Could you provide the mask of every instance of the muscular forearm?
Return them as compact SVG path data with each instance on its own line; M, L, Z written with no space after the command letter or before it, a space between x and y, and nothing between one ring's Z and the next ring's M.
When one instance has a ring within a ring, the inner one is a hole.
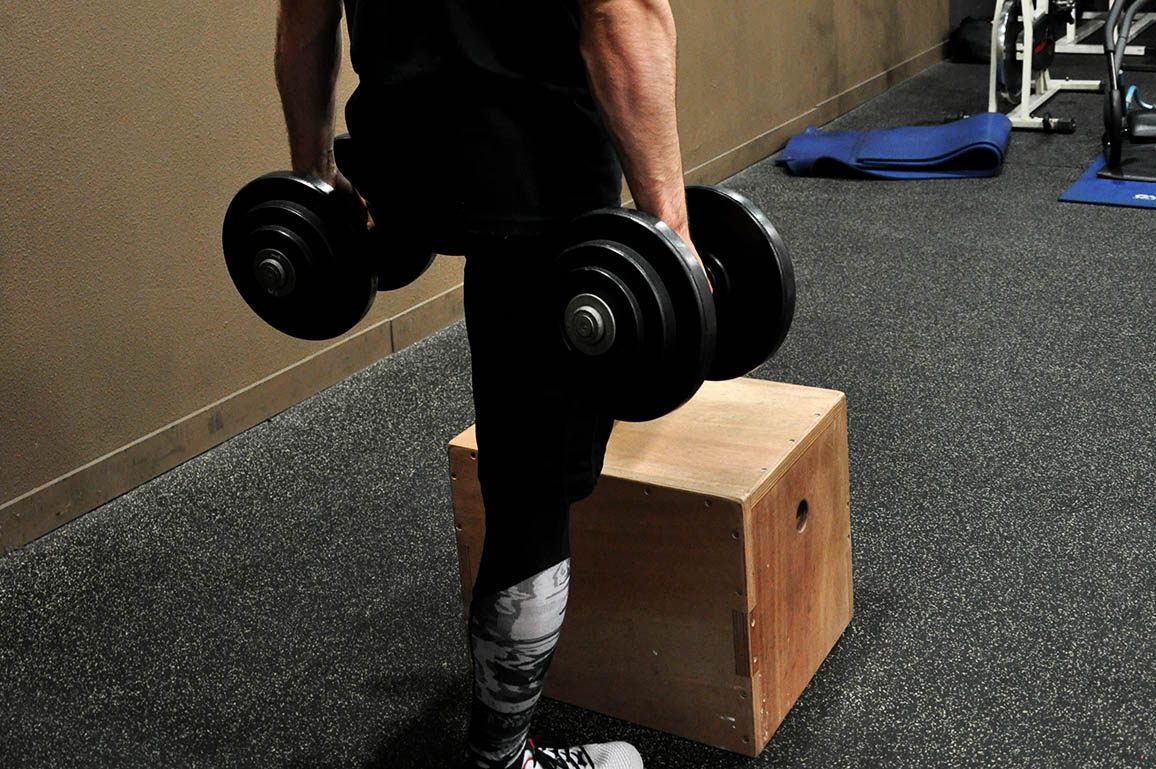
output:
M581 0L581 45L594 96L619 154L630 189L638 208L662 219L682 235L687 235L684 185L676 116L676 31L668 0Z
M335 88L341 60L341 44L340 27L342 8L339 0L281 0L278 17L275 59L275 73L287 127L293 170L331 181L336 172L332 154L335 107Z

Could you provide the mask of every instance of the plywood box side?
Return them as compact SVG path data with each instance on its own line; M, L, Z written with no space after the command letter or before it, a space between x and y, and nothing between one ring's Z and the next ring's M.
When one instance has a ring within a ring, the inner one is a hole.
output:
M770 739L849 623L852 609L850 530L846 414L843 404L809 451L756 506L754 514L757 530L754 550L758 555L758 619L763 625L762 632L753 637L765 658L762 724L763 736ZM806 516L800 520L799 511L803 500L807 502Z
M755 750L755 726L750 706L750 695L741 690L710 680L684 678L667 680L661 688L649 687L639 690L627 685L617 688L607 687L601 679L552 670L546 684L545 695L559 701L584 707L577 702L602 701L602 705L594 710L637 725L674 735L706 745L749 756L757 756L761 750Z
M836 396L835 401L827 404L817 402L812 406L818 410L811 412L811 416L816 420L804 434L787 437L787 441L794 447L788 457L773 468L773 470L744 498L752 502L764 499L767 494L811 448L819 436L842 419L846 431L846 398L843 393L829 390L824 392Z
M452 499L464 611L467 621L473 587L479 565L484 539L484 520L483 505L477 471L477 452L473 449L451 444L449 448L449 459Z
M677 489L650 487L632 480L605 478L591 499L576 505L572 519L572 580L566 627L555 657L548 694L563 701L708 744L740 752L751 745L755 734L745 637L736 633L734 616L747 617L742 504L706 498Z

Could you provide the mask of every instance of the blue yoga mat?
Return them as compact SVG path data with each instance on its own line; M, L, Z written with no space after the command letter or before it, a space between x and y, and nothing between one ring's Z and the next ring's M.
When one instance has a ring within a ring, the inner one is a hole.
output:
M1001 113L984 113L943 125L903 127L865 131L819 131L813 127L790 139L777 162L798 175L862 175L868 177L895 179L963 178L996 176L1000 171L1009 145L1012 126L1010 120Z
M1106 158L1101 154L1084 174L1065 192L1060 196L1059 201L1142 208L1156 208L1156 182L1125 181L1101 178L1096 175L1105 166Z

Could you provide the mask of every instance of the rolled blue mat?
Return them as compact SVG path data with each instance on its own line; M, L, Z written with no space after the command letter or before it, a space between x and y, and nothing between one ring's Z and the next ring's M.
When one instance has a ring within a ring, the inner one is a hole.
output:
M1000 113L982 113L964 119L941 125L901 127L866 131L820 131L812 127L791 139L777 161L797 175L859 175L876 178L901 179L963 178L995 176L999 174L1009 145L1012 127L1010 119Z

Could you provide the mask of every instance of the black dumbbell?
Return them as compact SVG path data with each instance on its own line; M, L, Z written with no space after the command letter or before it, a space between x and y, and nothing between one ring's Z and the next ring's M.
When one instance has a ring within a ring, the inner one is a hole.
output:
M706 379L722 380L744 375L769 359L784 341L794 315L795 291L793 267L782 238L763 213L741 194L713 187L693 186L686 189L691 236L706 269L705 273L685 243L664 223L648 215L624 209L604 209L581 216L566 231L560 251L554 301L562 320L561 341L575 393L598 411L628 421L644 421L665 415L690 399Z
M338 337L353 328L368 312L378 291L397 289L417 279L431 264L435 254L421 244L407 244L393 231L387 244L381 228L370 231L328 184L316 178L288 172L275 172L261 176L244 186L234 197L225 216L222 238L227 270L244 300L263 320L281 332L301 339L320 340ZM349 140L342 136L335 144L339 165L350 179Z

